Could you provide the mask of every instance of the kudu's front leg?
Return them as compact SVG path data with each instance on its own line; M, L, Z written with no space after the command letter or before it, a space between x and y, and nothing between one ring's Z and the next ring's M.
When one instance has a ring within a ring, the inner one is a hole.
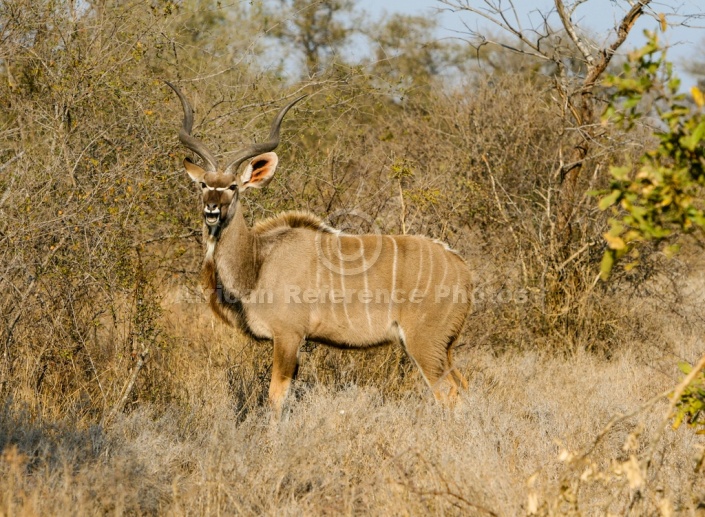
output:
M269 401L273 414L273 419L279 421L281 418L283 405L291 382L295 376L298 364L297 362L298 352L303 340L300 335L290 334L292 335L274 336L274 347L272 375L269 390Z

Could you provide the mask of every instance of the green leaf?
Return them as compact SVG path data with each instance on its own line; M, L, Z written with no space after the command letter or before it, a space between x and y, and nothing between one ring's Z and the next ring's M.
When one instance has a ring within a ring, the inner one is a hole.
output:
M598 206L600 210L604 210L616 203L622 194L621 190L614 189L611 193L604 197L600 200Z
M664 249L664 253L667 258L671 258L675 256L679 251L680 249L680 245L676 243L665 247Z
M628 166L620 167L612 166L614 167L610 167L610 173L614 179L620 181L624 181L628 179L628 176L632 168Z
M615 258L615 252L612 250L607 250L604 254L601 262L600 269L600 276L603 281L606 281L609 277L614 264Z
M606 195L610 192L606 190L591 190L586 193L587 196L595 197L600 196Z
M694 151L702 139L705 134L705 120L703 120L696 128L691 135L684 137L680 138L680 143L686 148L691 151Z
M678 363L678 367L681 372L687 375L688 374L692 371L692 365L691 365L687 362L683 361L679 361Z

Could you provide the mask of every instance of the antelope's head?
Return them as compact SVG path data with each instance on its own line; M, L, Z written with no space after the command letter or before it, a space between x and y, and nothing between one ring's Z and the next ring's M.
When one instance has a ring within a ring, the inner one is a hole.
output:
M265 186L272 180L279 158L273 151L279 144L279 132L282 121L288 110L306 95L299 97L280 110L272 124L268 141L263 143L253 144L237 152L235 158L221 170L214 156L201 141L191 135L193 123L193 111L189 102L177 87L170 83L166 82L180 98L184 113L183 125L179 132L179 139L184 146L198 155L203 161L203 166L199 166L188 158L184 159L184 167L191 179L200 186L202 193L204 220L210 235L217 235L222 227L226 225L235 213L239 195L249 187L260 188ZM247 162L242 172L238 174L238 170L244 162Z

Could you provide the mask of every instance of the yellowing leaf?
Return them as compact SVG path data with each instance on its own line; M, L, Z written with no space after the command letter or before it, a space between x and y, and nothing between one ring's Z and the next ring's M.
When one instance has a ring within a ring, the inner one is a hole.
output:
M658 15L660 23L660 27L662 32L666 32L668 26L667 23L666 17L664 13L659 13Z
M629 272L630 271L637 267L639 264L639 262L631 262L629 263L628 263L623 266L625 271Z
M691 94L695 103L697 104L699 108L702 108L705 104L705 98L703 94L697 86L693 86L692 88L691 86Z
M621 237L612 235L609 233L605 233L603 236L607 243L609 248L615 250L622 250L626 248L626 245L624 241Z
M659 206L664 207L669 206L673 201L673 200L672 196L665 196L661 202L660 201Z

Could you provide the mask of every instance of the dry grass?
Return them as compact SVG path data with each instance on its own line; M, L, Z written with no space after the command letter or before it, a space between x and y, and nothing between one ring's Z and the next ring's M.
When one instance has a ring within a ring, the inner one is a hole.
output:
M702 449L702 440L686 429L665 431L636 505L637 490L630 490L626 474L616 474L615 466L630 459L623 446L631 434L638 431L636 454L642 454L663 418L665 402L616 425L589 456L595 467L613 475L611 482L580 481L585 466L559 460L561 450L585 451L613 416L631 412L652 397L676 384L675 356L694 360L703 350L696 306L682 302L678 309L686 318L651 312L657 332L648 343L628 342L609 360L581 350L564 357L538 350L508 351L498 355L489 346L464 347L457 357L471 384L454 411L435 405L416 373L389 348L373 355L349 353L331 358L318 348L303 354L301 374L284 421L273 427L262 401L266 388L270 348L246 341L221 325L213 324L204 304L165 303L171 337L184 344L170 351L166 375L182 388L170 403L140 403L135 411L120 415L111 427L77 426L72 419L48 421L7 404L0 416L0 515L187 514L266 514L273 515L348 514L527 514L529 493L555 515L577 510L582 514L655 512L663 499L680 512L694 511L705 495L705 481L693 468L692 458ZM339 373L327 376L327 363Z

